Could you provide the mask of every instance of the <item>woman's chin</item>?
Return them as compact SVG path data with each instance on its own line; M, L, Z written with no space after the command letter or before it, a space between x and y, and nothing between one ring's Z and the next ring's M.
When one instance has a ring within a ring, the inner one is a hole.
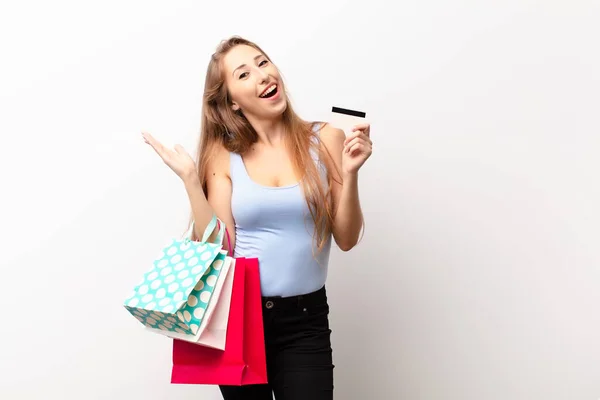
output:
M277 119L281 118L283 114L286 110L288 105L287 102L287 98L285 95L274 101L268 102L260 98L257 103L253 104L253 107L248 107L244 112L245 116L251 120L255 118L262 120L268 120Z
M278 118L284 113L287 108L287 100L285 96L281 96L281 98L274 102L266 105L264 103L261 108L262 114L269 118Z

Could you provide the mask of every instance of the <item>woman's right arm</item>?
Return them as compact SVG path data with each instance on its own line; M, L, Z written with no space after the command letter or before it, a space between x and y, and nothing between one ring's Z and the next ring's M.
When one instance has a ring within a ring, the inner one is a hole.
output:
M230 247L225 234L223 242L223 246L232 253L235 246L235 227L231 209L232 184L229 175L229 153L224 147L219 147L218 153L213 157L206 173L207 187L209 195L207 199L204 192L193 160L181 145L175 145L174 149L167 148L150 134L142 131L143 140L152 147L165 163L182 179L188 195L195 223L194 228L196 234L200 239L214 214L225 224L230 238ZM216 228L209 237L209 241L214 241L217 233Z
M221 148L209 164L206 173L206 178L208 195L207 197L202 189L199 177L195 174L188 178L184 179L184 185L189 198L190 204L195 222L195 234L201 238L214 213L226 226L230 241L227 240L227 235L223 235L223 246L232 253L235 246L235 226L231 208L232 188L231 180L229 174L229 152L223 148ZM214 241L217 233L216 228L207 240Z

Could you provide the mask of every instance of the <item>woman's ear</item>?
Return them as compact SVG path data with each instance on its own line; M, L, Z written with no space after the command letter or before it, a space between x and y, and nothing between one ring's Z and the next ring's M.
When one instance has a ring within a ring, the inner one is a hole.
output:
M235 102L232 102L232 110L235 112L239 111L240 109L239 105Z

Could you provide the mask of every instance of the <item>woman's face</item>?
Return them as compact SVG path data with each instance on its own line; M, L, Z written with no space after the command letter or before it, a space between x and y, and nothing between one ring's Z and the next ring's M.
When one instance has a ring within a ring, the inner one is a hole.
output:
M251 116L260 119L273 119L281 116L287 106L287 100L278 70L263 54L253 47L245 45L238 45L231 49L224 57L223 64L225 75L225 81L232 103L232 109L237 112L240 108L246 117Z

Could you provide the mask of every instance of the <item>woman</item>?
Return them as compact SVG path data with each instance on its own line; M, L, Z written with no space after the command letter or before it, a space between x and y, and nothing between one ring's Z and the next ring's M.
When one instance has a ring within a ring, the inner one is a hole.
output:
M342 131L326 124L308 123L300 119L293 111L278 69L258 45L238 37L233 37L221 43L209 62L204 89L201 136L197 164L179 144L172 150L166 148L149 134L142 133L145 140L182 180L188 194L195 223L194 240L198 240L214 213L234 232L225 246L237 257L255 257L259 258L269 384L220 388L224 399L267 400L274 394L277 400L308 399L333 399L333 368L325 284L332 236L341 250L348 251L357 244L363 223L358 193L358 170L371 155L372 149L368 124L358 125L347 139Z

